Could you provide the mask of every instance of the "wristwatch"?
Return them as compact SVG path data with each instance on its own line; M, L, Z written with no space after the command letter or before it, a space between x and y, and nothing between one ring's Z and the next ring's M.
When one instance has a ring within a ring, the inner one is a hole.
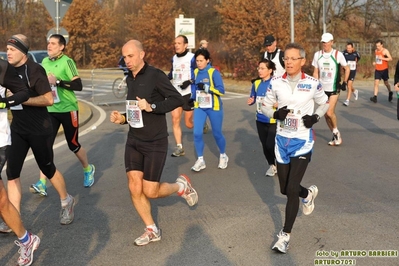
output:
M58 80L57 78L56 83L56 85L59 86L61 81L62 80Z
M154 103L150 105L152 106L151 107L154 112L156 108L156 104Z

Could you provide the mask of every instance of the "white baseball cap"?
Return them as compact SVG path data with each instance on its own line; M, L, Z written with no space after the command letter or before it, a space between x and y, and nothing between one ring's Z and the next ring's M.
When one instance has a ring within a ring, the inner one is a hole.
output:
M330 33L324 33L321 38L321 42L328 42L333 40L334 39L332 34Z

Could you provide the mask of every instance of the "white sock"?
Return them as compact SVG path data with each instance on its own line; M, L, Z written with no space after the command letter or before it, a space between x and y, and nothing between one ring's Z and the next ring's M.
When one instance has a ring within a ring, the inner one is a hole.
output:
M179 189L177 193L180 195L180 193L181 195L184 189L184 184L180 182L175 182L179 185Z
M177 147L182 148L183 148L182 144L177 144Z
M61 205L62 207L66 207L68 204L70 202L71 198L69 194L67 194L67 197L65 199L61 199Z
M338 128L334 128L333 131L334 134L337 134L339 132Z
M198 160L203 161L204 161L203 156L199 156L198 159Z
M156 225L154 224L150 225L145 227L152 230L150 231L156 232L154 233L158 233L158 229Z
M223 158L227 156L226 153L221 153L220 156L220 158L224 157Z

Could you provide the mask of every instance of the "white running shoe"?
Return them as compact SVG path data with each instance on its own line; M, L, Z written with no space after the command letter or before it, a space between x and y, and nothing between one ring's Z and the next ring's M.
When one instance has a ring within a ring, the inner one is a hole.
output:
M269 169L266 171L265 176L275 176L273 175L277 174L277 169L275 165L270 165Z
M355 89L353 93L355 101L356 100L358 100L358 93L359 93L357 89Z
M227 155L223 156L220 156L218 168L221 169L226 169L228 165L228 161L229 159Z
M314 201L318 194L318 189L316 185L313 185L308 188L310 194L311 192L312 196L312 199L305 203L303 198L303 214L306 215L310 215L313 211L315 206Z
M290 237L287 233L283 232L283 230L281 230L277 236L278 238L277 242L276 242L272 248L272 250L274 250L282 253L286 253L288 249L289 245L289 241Z
M29 233L28 232L29 236L29 240L27 244L25 244L25 245L18 241L17 240L14 242L19 248L18 252L20 255L18 259L18 265L21 266L28 266L32 264L33 260L34 251L39 247L40 243L40 238L36 235Z
M197 160L194 165L195 166L192 166L191 170L197 172L198 172L206 168L206 165L204 160L202 159L197 159Z
M350 104L349 100L345 100L343 104L345 106L349 106L349 102Z
M176 180L177 183L179 183L183 184L184 188L180 195L178 192L178 195L184 198L189 206L193 206L198 203L198 194L195 189L194 189L188 176L181 174Z
M149 228L145 228L145 233L139 237L135 239L134 244L138 246L141 246L149 244L151 242L160 241L162 236L161 231L162 230L158 228L158 233L156 233L150 229Z
M341 132L336 132L338 133L333 133L333 135L332 140L328 142L328 145L333 146L338 146L342 144L342 139L340 133Z

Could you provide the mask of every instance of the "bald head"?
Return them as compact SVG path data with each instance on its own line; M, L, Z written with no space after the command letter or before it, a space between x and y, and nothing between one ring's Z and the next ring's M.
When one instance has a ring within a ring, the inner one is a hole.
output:
M123 48L128 47L134 47L140 51L143 51L143 46L141 42L137 40L128 40L130 41L126 42L122 49L123 51Z
M127 68L135 75L141 70L145 63L144 62L144 58L145 52L144 52L142 43L137 40L129 40L122 48L122 55L125 61Z

